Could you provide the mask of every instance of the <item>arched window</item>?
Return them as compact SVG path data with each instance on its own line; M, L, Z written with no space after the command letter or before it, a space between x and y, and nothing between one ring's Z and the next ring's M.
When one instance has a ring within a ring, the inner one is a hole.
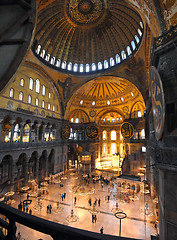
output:
M19 100L22 101L23 101L23 92L20 92L19 95Z
M75 63L73 69L74 72L77 72L78 70L78 64Z
M30 94L28 97L28 103L31 104L32 100L32 98Z
M80 103L81 106L83 104L83 100L81 100Z
M126 56L125 51L122 51L121 54L122 60L125 60L126 58Z
M121 102L124 102L124 98L122 96L121 98Z
M90 68L89 64L86 64L86 72L89 72L90 70Z
M36 79L36 92L39 93L40 91L40 83L39 79Z
M74 122L74 118L70 118L72 119L69 121Z
M110 100L107 100L107 105L110 105Z
M45 101L43 99L42 104L42 108L45 108Z
M103 145L103 149L102 152L103 150L103 155L107 155L107 144L105 142Z
M63 63L62 61L61 67L62 69L66 69L66 61L64 61Z
M40 105L39 104L39 100L40 99L36 98L35 103L36 106Z
M45 50L43 49L41 52L40 57L43 58L44 58L45 54Z
M142 129L141 132L141 139L145 139L145 129Z
M102 70L102 63L100 62L98 62L98 70Z
M34 79L30 78L29 83L29 89L32 90L33 90L33 80Z
M114 123L115 122L115 118L112 118L112 122Z
M75 123L79 123L79 118L76 118L75 121Z
M45 58L46 61L49 61L50 57L50 54L47 54Z
M137 45L140 41L137 35L135 35L135 39L137 43Z
M95 71L96 69L96 64L94 63L92 63L92 71Z
M143 30L143 24L140 20L140 26Z
M112 131L111 132L111 140L116 140L116 131L114 130Z
M112 143L111 146L111 154L114 154L112 155L116 154L117 150L116 152L116 143Z
M55 111L55 106L53 104L53 111Z
M116 121L119 122L119 118L116 118Z
M136 46L134 41L131 41L131 45L133 50L135 50Z
M12 88L10 88L9 97L12 98L14 97L14 89Z
M104 130L103 133L103 140L106 140L107 138L107 131Z
M51 99L51 93L49 91L49 99Z
M78 71L83 72L84 71L84 67L83 64L80 64L80 70Z
M114 58L110 58L110 66L114 66L115 65L115 61Z
M107 60L104 60L104 69L107 69L109 67L108 62Z
M103 122L105 122L105 118L103 118Z
M129 45L128 47L127 45L127 52L128 56L132 54L132 52Z
M138 29L138 33L141 38L142 34L142 33L140 29Z
M37 50L36 48L36 53L39 55L41 49L41 45L38 45Z
M95 106L95 101L93 101L92 104L92 106Z
M20 79L20 86L24 87L24 79Z
M121 61L121 59L119 55L117 53L116 56L116 64L120 63Z
M61 63L61 60L59 58L56 62L56 67L60 67Z
M138 118L141 117L142 117L142 113L143 112L139 111L137 113Z
M71 71L72 69L72 64L73 63L69 62L67 68L67 70Z
M50 110L51 106L49 102L48 105L48 110Z
M110 118L109 119L108 117L107 122L110 122Z
M52 57L50 62L53 66L55 62L55 57Z
M42 88L42 95L45 96L45 85L43 85Z
M20 140L20 129L19 124L16 124L14 128L14 130L13 141L16 142Z

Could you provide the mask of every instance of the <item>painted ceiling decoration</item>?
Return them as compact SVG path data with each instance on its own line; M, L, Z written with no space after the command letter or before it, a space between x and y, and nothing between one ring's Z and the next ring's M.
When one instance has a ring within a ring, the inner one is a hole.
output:
M52 2L38 12L38 20L33 50L34 54L45 64L57 70L77 74L89 74L108 69L117 65L131 57L137 50L141 42L143 36L144 28L143 22L139 14L129 4L124 1L114 0L106 1L108 0L65 0L67 1L57 0Z

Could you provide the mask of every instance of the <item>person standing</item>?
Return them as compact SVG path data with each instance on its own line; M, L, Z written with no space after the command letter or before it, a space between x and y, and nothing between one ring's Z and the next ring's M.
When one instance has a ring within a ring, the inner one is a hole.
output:
M92 223L94 223L94 215L92 213Z
M103 234L103 226L100 230L100 233Z
M94 220L96 224L97 218L97 217L98 216L94 215Z
M100 206L100 203L101 201L99 197L98 202L98 206Z
M74 200L74 205L76 205L77 197L75 195Z
M50 214L51 214L52 208L51 204L49 207Z

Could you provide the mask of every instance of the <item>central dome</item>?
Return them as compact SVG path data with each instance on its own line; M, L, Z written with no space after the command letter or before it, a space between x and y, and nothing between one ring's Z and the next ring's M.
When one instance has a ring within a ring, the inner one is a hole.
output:
M104 0L82 0L84 1L78 0L68 0L67 2L66 9L67 15L72 22L78 25L89 25L98 22L101 17L103 16L105 8L105 5Z
M128 4L124 1L116 0L65 0L55 0L39 11L37 27L33 49L34 54L45 64L57 70L75 74L90 74L105 70L120 64L132 56L137 50L140 45L143 35L144 30L142 20L139 14Z

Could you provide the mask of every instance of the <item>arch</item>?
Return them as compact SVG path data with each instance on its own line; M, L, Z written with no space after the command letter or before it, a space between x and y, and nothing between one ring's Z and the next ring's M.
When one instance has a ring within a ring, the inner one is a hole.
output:
M90 120L88 115L84 110L78 109L77 109L73 110L73 111L69 113L69 117L68 119L70 122L72 118L74 122L75 121L77 117L79 120L80 123L82 118L84 123L89 122L90 122Z
M1 163L0 164L0 180L1 184L5 183L10 180L12 168L12 162L13 160L11 155L5 155L2 159Z

